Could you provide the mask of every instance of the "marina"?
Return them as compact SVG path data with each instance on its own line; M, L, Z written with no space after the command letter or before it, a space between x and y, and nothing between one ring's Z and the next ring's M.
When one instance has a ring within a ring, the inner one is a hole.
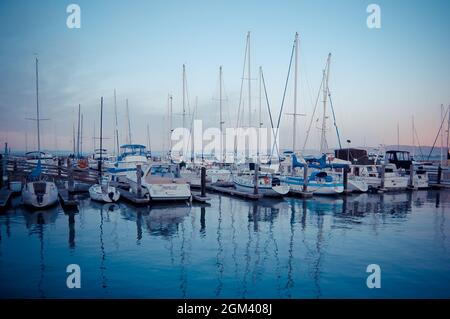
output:
M172 304L157 301L172 298L182 312L219 313L207 300L214 299L233 315L250 314L250 309L280 310L274 299L450 299L450 97L449 93L450 45L441 39L448 38L450 2L411 3L405 16L404 6L397 3L357 4L358 0L337 4L308 1L279 2L237 1L115 1L106 7L94 1L63 5L46 0L22 4L9 0L0 2L0 36L2 40L0 86L0 299L153 299L169 316ZM205 299L204 309L194 303L195 299Z

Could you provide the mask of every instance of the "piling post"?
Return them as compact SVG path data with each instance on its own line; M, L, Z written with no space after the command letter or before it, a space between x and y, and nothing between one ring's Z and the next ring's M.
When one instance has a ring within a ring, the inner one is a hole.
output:
M0 154L0 170L2 173L2 177L0 179L0 188L2 188L3 184L3 163L4 165L3 160L3 156L4 155Z
M381 169L381 180L380 187L383 191L385 187L385 164L382 164Z
M58 157L58 177L61 177L61 171L62 161L60 157Z
M348 175L349 167L345 166L343 169L343 181L344 193L347 193L348 189Z
M442 173L442 169L441 164L439 164L438 169L437 180L437 184L440 185L441 183Z
M259 184L259 165L256 163L254 167L254 194L257 195L259 191L258 192Z
M142 194L142 171L141 166L139 163L136 167L137 181L137 194L140 198Z
M74 183L73 168L71 164L68 168L68 189L69 193L74 191Z
M203 165L201 168L201 196L204 197L206 196L206 169Z
M409 171L410 175L409 173L409 186L412 190L414 187L414 165L415 164L411 163Z
M303 169L303 192L307 192L308 182L308 166L306 163Z

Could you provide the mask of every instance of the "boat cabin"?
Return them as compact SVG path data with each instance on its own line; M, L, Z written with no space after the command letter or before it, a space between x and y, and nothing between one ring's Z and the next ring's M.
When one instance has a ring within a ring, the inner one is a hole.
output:
M340 149L336 149L335 152L335 158L342 160L348 161L356 165L371 165L375 164L374 161L369 158L367 151L363 149L349 148L344 148Z
M395 164L396 168L398 169L402 169L409 170L412 163L412 159L409 152L407 151L401 151L389 150L391 151L386 151L385 159L387 164L388 163Z

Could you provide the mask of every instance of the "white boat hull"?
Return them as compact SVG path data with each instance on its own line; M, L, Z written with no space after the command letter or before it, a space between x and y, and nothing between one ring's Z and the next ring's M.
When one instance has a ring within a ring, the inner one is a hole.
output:
M58 198L58 191L56 186L54 182L42 181L38 181L34 182L30 182L26 183L22 190L22 199L24 204L30 206L37 208L44 208L53 205L57 202Z
M363 180L358 180L349 178L347 183L347 187L348 191L353 192L367 192L369 188L369 185Z
M325 181L321 182L315 181L308 181L307 190L312 193L316 195L334 195L342 193L344 190L343 184L340 182L329 182ZM289 186L290 189L294 194L303 190L303 178L297 177L283 177L282 180L284 184Z
M264 196L275 197L286 195L289 193L289 187L284 185L278 185L280 186L264 187L258 187L258 193L264 195ZM251 186L247 186L239 184L235 182L234 185L237 190L242 192L253 193L255 189Z
M191 194L190 188L188 184L178 184L174 183L172 184L147 184L146 187L149 191L150 199L153 201L165 201L186 200L190 200Z
M106 188L103 192L102 187L102 186L98 184L95 184L89 188L89 194L91 199L95 201L109 203L115 202L120 199L120 194L115 187L110 186L104 187Z
M399 190L403 190L407 188L408 186L408 177L400 176L394 176L392 177L386 177L384 183L384 187L386 190L390 190L394 191ZM369 186L369 188L373 188L376 189L381 187L381 178L375 177L364 177L364 179Z

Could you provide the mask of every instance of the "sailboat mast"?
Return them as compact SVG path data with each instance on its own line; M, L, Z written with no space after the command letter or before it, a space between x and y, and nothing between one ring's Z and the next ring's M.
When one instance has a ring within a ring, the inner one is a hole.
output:
M116 147L115 149L116 155L119 155L120 150L119 141L118 121L117 112L117 108L116 93L116 89L114 89L114 103L115 121L115 139Z
M76 149L75 134L75 125L73 121L72 125L73 124L72 126L73 130L72 129L73 133L72 131L73 134L72 139L73 149L73 153L74 157L76 153Z
M171 137L173 130L173 119L172 114L173 108L172 110L173 104L173 98L171 94L169 97L169 149L169 153L171 153L172 147L172 141Z
M36 65L36 106L37 116L36 120L37 126L37 133L38 155L39 159L41 158L40 139L40 123L39 104L39 87L38 83L39 79L38 74L38 59L37 56L35 61Z
M399 128L399 124L397 121L397 150L400 151L400 137Z
M95 142L96 138L95 134L96 128L95 122L94 120L93 131L93 150L95 154L96 144L96 140Z
M443 149L444 145L443 138L443 131L441 127L440 134L441 143L440 152L440 162L442 166L443 164ZM443 104L441 104L441 105L441 122L442 124L444 120L443 109L444 111Z
M126 108L127 112L128 128L128 144L131 144L132 143L131 136L131 126L129 110L128 99L126 99Z
M447 128L447 144L446 148L447 152L446 156L447 164L448 166L449 154L449 150L450 134L450 115L448 115Z
M262 103L262 68L260 65L259 70L259 102L258 121L257 141L257 158L258 164L260 161L260 147L261 141L260 143L260 138L262 123L261 115Z
M298 33L296 33L295 36L295 64L294 85L294 104L293 125L293 144L292 149L295 154L296 151L296 146L297 126L297 90L298 84L297 86L298 76Z
M183 89L182 104L182 127L185 128L186 111L185 104L186 86L186 77L185 64L183 64L183 74L182 72L183 77L182 79L183 83L182 85Z
M80 157L80 133L81 115L81 104L79 104L78 113L78 122L77 139L77 157Z
M102 130L103 112L103 97L101 97L101 101L100 126L100 159L98 164L99 174L101 179L102 173L102 160L103 150L103 146L102 139L103 141ZM101 184L101 181L100 182Z
M219 125L220 131L220 151L221 157L222 155L221 161L224 161L224 157L223 138L224 137L223 130L223 124L222 105L222 66L220 66L219 69L219 99L220 121Z
M415 129L414 118L414 114L412 117L412 148L413 146L412 151L412 156L414 159L415 153L415 134L414 136Z
M149 125L147 123L147 147L149 152L151 152L150 137L149 129Z
M328 85L330 66L331 53L329 53L327 60L326 67L324 71L323 72L323 82L324 80L323 87L323 115L322 124L321 141L320 153L324 153L327 151L326 130L326 108L328 92Z
M81 158L83 154L83 147L82 149L83 141L83 114L81 114L81 123L80 140L80 154Z
M249 102L248 109L248 127L251 127L251 80L250 53L250 31L249 31L247 36L248 46L248 89L248 104Z

